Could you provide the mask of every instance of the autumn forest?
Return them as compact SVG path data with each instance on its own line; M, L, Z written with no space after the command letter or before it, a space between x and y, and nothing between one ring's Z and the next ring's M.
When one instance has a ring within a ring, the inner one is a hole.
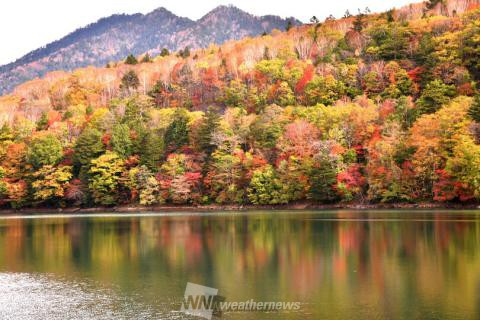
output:
M0 97L0 205L5 208L40 207L82 207L128 205L209 205L213 204L252 205L359 203L475 202L480 200L480 0L431 0L382 13L371 13L368 8L323 21L313 17L309 24L298 26L287 23L283 29L199 49L186 47L176 52L165 49L159 54L130 55L121 61L112 61L102 68L88 67L71 72L57 71L18 86L11 94Z

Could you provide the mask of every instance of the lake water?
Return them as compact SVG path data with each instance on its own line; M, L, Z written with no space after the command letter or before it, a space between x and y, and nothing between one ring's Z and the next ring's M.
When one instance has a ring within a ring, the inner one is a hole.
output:
M190 282L218 289L218 293L228 301L300 301L300 310L265 312L226 311L221 319L469 319L480 319L480 211L253 211L204 214L169 214L8 217L0 219L0 319L195 319L179 312L186 286Z

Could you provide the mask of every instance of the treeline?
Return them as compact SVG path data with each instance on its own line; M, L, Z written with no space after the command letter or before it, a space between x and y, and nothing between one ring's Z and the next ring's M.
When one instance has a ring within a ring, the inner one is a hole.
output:
M480 78L480 11L472 11L460 17L428 17L408 23L390 11L381 15L360 15L353 17L349 30L341 34L316 21L300 39L294 31L289 31L292 47L263 47L260 59L238 61L234 68L228 57L221 54L222 47L202 54L218 60L217 64L207 64L200 52L178 55L168 81L158 79L148 88L140 70L154 69L157 63L148 56L142 60L132 56L127 58L128 68L115 88L88 85L77 76L72 76L66 85L53 85L49 90L51 107L34 120L19 116L4 123L0 131L0 195L4 206L81 206L131 204L282 204L307 201L318 203L353 202L475 201L480 198L480 99L476 85ZM19 101L23 109L28 108L29 101ZM102 103L105 92L109 93L106 105Z

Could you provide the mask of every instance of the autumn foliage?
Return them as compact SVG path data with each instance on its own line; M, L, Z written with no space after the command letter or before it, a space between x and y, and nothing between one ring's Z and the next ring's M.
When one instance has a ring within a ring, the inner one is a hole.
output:
M288 32L275 31L262 37L245 39L182 54L166 54L133 64L120 62L107 68L84 68L71 73L57 72L18 87L13 94L0 98L0 193L2 206L80 206L130 204L264 204L355 202L478 201L480 197L480 135L478 94L480 41L470 35L478 29L479 9L456 15L437 12L435 7L418 16L414 5L409 13L402 9L385 14L362 15L353 26L353 17L293 28Z

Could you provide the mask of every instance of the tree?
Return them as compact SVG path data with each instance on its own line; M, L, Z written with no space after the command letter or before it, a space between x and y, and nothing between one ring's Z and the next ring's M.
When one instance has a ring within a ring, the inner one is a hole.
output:
M288 32L293 26L293 24L291 20L289 20L288 19L287 24L285 28L285 32L286 31Z
M263 113L258 116L252 126L251 138L253 138L257 148L275 148L278 140L282 134L284 122L283 124L280 120L282 110L279 106L271 105L266 108Z
M118 196L118 189L121 177L124 167L123 161L119 157L117 154L108 151L107 153L91 161L92 165L89 171L90 177L89 185L88 185L93 197L95 203L103 205L112 205L116 204Z
M227 106L232 107L237 107L246 108L247 92L247 88L244 83L239 80L232 80L229 85L225 87L223 101Z
M188 46L186 47L182 50L180 50L177 54L178 57L184 58L184 59L189 57L190 55L190 49Z
M265 60L269 60L271 59L270 50L268 46L266 46L264 47L263 58Z
M311 186L308 195L309 198L315 201L329 203L334 201L338 199L338 196L335 190L335 186L337 181L337 175L336 166L334 162L326 155L320 155L316 161L313 167L310 172L309 177Z
M452 85L445 85L442 81L437 79L427 84L420 97L417 101L417 105L420 109L421 114L430 114L435 112L445 105L449 103L456 93L456 88Z
M292 201L296 201L305 199L309 186L308 172L310 171L312 163L311 158L306 157L302 158L295 156L291 156L287 159L280 161L276 170L281 183L285 200L289 202Z
M470 136L462 136L453 151L453 155L448 160L446 164L446 171L458 181L465 184L472 192L476 199L480 199L480 146L476 144Z
M345 94L346 90L345 86L341 81L337 81L333 76L329 75L325 77L315 76L313 80L308 83L305 88L305 95L308 105L314 105L318 104L331 105L341 98Z
M76 206L80 206L83 203L86 198L85 185L80 179L73 179L73 180L69 182L66 186L65 191L64 198L68 201L72 203Z
M362 197L365 186L367 182L361 171L362 167L360 164L355 163L350 165L343 171L342 171L337 174L337 183L335 187L336 193L340 196L343 201L349 201L357 199Z
M445 0L427 0L425 5L428 10L434 9L438 4L444 4Z
M126 159L133 154L133 144L130 134L131 136L130 128L125 124L115 124L113 128L110 142L112 147L112 150L122 158Z
M416 78L419 78L415 80L419 82L423 88L430 81L434 80L433 71L435 67L439 62L438 54L437 56L436 51L436 44L434 38L430 32L423 33L417 50L414 54L414 60L422 67L417 67L415 70L419 71L414 74Z
M189 143L189 136L188 119L186 115L185 110L178 109L176 110L171 123L167 128L165 134L165 146L169 152L174 152L181 148Z
M170 99L172 96L174 91L172 85L166 83L160 80L159 79L148 93L148 95L154 99L155 104L159 107L166 107L169 105Z
M255 65L255 69L265 76L269 81L270 83L274 83L280 80L285 80L285 61L280 59L271 59L269 60L263 60L259 62Z
M228 153L221 150L217 150L212 154L212 158L209 164L209 171L204 181L205 185L208 190L209 197L216 203L243 203L245 199L246 180L245 178L246 174L244 164L244 159L250 156L237 149L232 153Z
M45 165L32 175L35 179L32 183L33 195L35 200L46 201L53 201L61 199L65 196L65 191L68 183L72 177L72 166L64 166L54 167L51 165Z
M14 135L11 127L6 122L1 126L0 131L0 142L6 142L11 141L14 139Z
M51 134L47 134L42 136L34 138L30 144L29 149L27 155L28 162L36 168L46 165L55 165L62 159L63 155L63 147L61 143L56 136Z
M146 53L143 57L141 61L143 63L149 63L153 62L153 61L150 55L148 54L150 53Z
M135 65L138 64L138 61L136 57L132 54L128 55L125 61L125 64L131 65Z
M315 151L316 145L320 135L318 129L310 123L304 120L297 120L297 121L290 123L285 126L283 135L276 147L286 156L296 156L299 158L308 158L312 157Z
M386 18L388 23L391 23L395 21L395 19L394 15L395 9L391 9L386 12Z
M268 165L263 168L256 170L253 174L250 184L247 190L249 199L253 204L262 205L285 204L289 202L288 194L286 194L282 184L275 170L271 165Z
M480 21L477 16L472 16L472 21L466 26L461 35L461 41L462 45L460 48L460 53L463 63L472 74L478 82L480 79L480 40L478 36L480 32Z
M205 115L198 131L198 141L200 149L209 155L215 150L216 146L213 141L212 137L214 132L218 129L220 121L220 117L218 108L213 107L209 107Z
M393 60L405 58L409 54L412 31L409 28L397 23L393 23L387 28L380 25L369 29L369 33L371 40L367 53L370 53L378 59Z
M7 190L7 188L8 186L4 179L6 175L6 172L4 168L2 167L0 167L0 199L4 199L7 195L8 188Z
M123 76L121 80L120 89L126 93L127 94L131 94L133 90L134 92L139 87L140 83L139 79L135 71L131 70L130 70Z
M96 129L87 127L81 134L78 138L74 147L74 153L73 160L77 171L81 171L81 175L86 175L88 171L91 164L91 160L96 158L102 154L105 150L105 146L102 142L102 133ZM81 176L82 179L86 178L85 176Z
M140 150L140 163L146 166L152 170L157 170L161 160L164 156L165 150L165 146L164 142L163 135L156 131L148 131L142 141L142 147Z
M480 123L480 94L476 94L478 95L475 95L474 99L468 111L468 115L475 121L478 123Z
M167 48L163 48L161 51L160 56L164 57L170 55L170 53L168 49Z
M170 154L167 159L163 164L157 178L159 181L162 197L165 200L169 200L175 203L181 204L188 203L198 203L200 200L200 184L201 178L200 167L197 163L197 159L191 155L179 154Z
M131 176L132 184L131 188L135 189L135 192L139 194L139 203L142 205L153 205L158 203L162 201L162 198L160 196L160 187L158 182L153 173L145 166L141 166L139 167L135 167L130 170L129 175Z
M201 174L198 172L187 172L186 174L180 175L175 176L171 182L171 186L170 190L171 198L172 202L178 204L194 203L198 203L200 196L199 190L199 186L201 178Z
M48 115L46 112L42 112L40 119L38 120L36 124L36 128L38 131L47 130L48 128Z
M365 14L361 13L359 13L355 18L354 22L353 23L353 30L357 31L358 32L362 32L365 26L366 22L364 21L365 19Z
M431 197L434 183L438 180L438 171L444 168L446 157L453 153L457 144L458 139L467 134L471 121L468 117L467 114L472 98L458 97L435 113L419 117L415 122L410 130L410 137L408 141L408 146L414 149L411 159L412 170L415 172L415 187L417 196L423 198L427 198Z
M290 106L295 104L295 96L290 86L286 81L282 81L278 86L276 86L274 103L276 103L281 106Z

